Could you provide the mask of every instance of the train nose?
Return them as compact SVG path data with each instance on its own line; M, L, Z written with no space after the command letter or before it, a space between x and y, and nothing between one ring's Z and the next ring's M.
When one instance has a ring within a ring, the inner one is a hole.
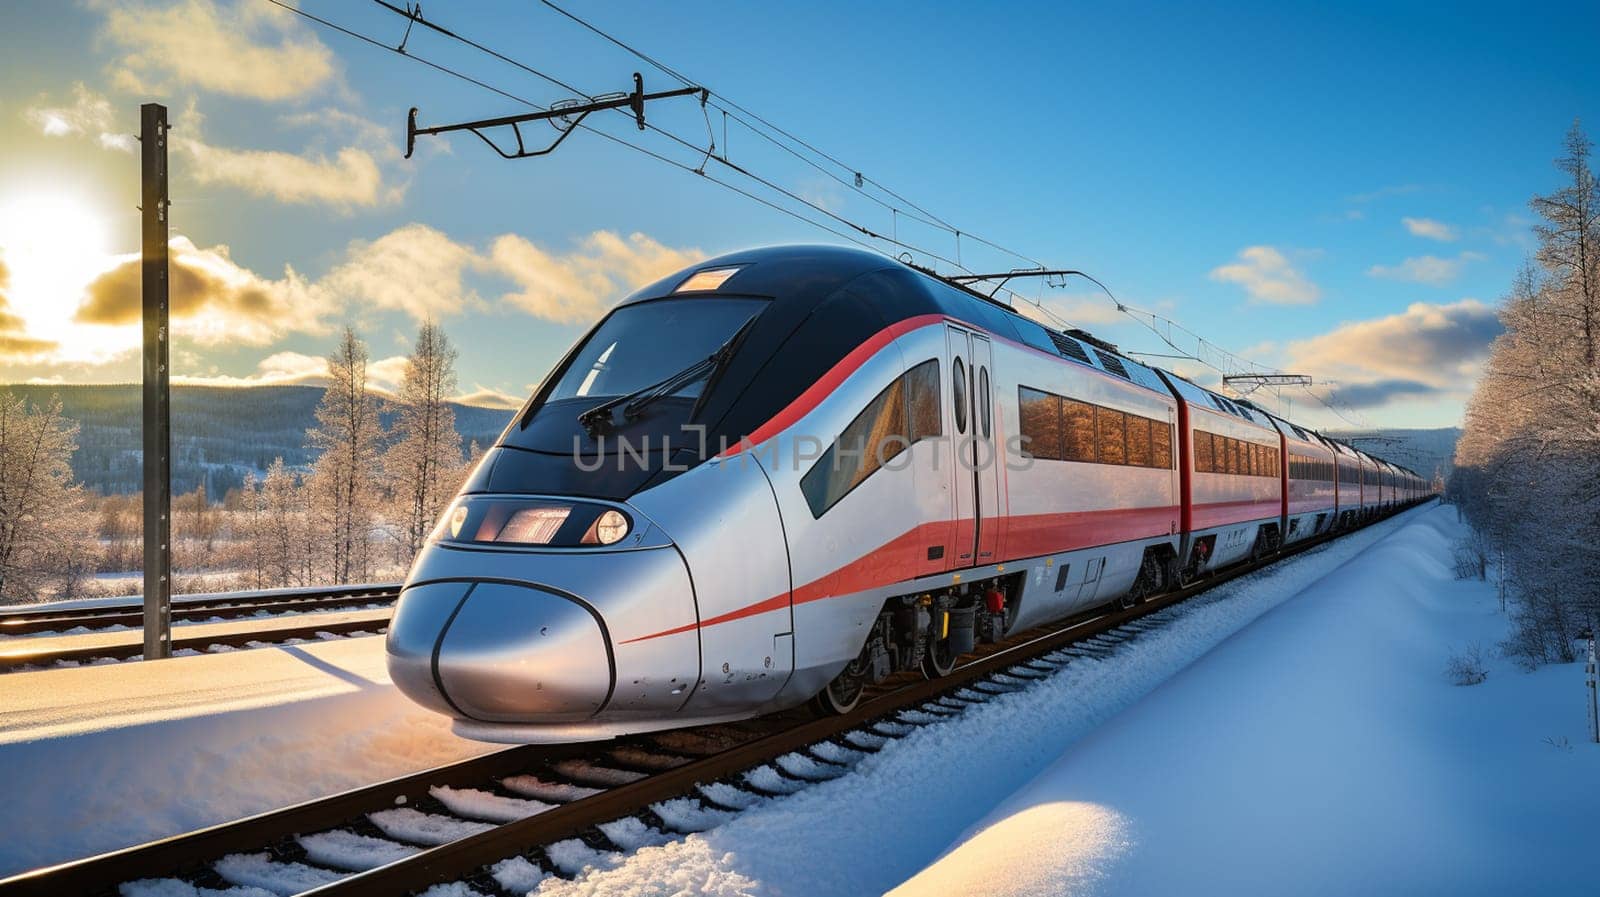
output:
M411 699L440 712L487 722L519 722L535 719L552 722L582 721L599 712L609 698L615 678L610 647L598 621L585 605L558 593L530 586L490 582L443 582L410 587L403 593L390 627L387 648L391 680Z

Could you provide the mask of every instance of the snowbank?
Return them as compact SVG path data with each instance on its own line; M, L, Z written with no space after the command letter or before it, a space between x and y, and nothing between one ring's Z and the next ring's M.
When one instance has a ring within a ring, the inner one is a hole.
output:
M751 807L717 829L641 849L625 858L602 855L574 864L594 866L571 880L546 879L535 892L540 895L787 895L825 897L883 893L923 868L977 820L1054 761L1062 751L1249 624L1399 527L1412 513L1361 531L1223 587L1168 612L1170 623L1123 646L1109 660L1076 659L1057 675L1022 692L998 697L946 723L920 729L861 760L850 774L765 802L717 790L718 801ZM1106 829L1105 841L1116 840L1114 820L1079 817L1079 831L1093 824ZM987 894L986 883L953 893Z
M1461 534L1452 509L1437 507L1246 629L1062 755L1049 769L966 832L949 853L893 892L894 897L963 893L1008 895L1113 894L1594 894L1594 850L1600 839L1600 748L1586 743L1582 665L1556 666L1526 675L1493 655L1505 625L1490 587L1453 580L1449 566L1451 541ZM1490 669L1485 684L1455 687L1443 675L1448 656L1470 643L1481 644Z
M302 801L492 750L493 746L461 740L450 733L447 719L420 709L395 691L386 676L381 638L354 638L306 645L177 658L163 661L16 673L0 676L0 766L5 772L8 823L0 834L0 875L126 846Z

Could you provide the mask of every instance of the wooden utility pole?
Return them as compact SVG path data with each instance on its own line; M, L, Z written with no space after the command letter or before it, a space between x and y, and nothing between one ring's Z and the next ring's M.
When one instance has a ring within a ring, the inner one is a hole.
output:
M143 608L144 656L146 660L171 657L171 497L170 474L169 298L167 107L154 103L141 105L143 390L143 559L144 575Z

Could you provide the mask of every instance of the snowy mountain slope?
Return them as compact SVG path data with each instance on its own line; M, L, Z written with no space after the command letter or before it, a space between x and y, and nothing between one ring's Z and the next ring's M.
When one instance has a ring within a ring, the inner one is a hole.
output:
M292 467L307 465L313 459L306 446L305 431L315 424L314 412L324 390L316 386L271 386L240 388L174 386L172 415L174 491L191 492L203 481L214 500L241 483L247 470L262 475L276 456ZM64 415L80 424L79 449L73 459L74 472L89 489L106 494L132 493L141 489L141 388L137 385L17 385L0 386L34 403L44 404L54 395L62 400ZM485 447L493 442L512 414L505 410L453 404L463 449L475 440ZM394 404L379 398L379 408L386 427L393 424Z

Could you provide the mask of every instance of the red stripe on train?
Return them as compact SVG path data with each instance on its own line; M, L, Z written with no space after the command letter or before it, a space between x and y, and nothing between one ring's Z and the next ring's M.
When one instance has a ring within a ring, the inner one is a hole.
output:
M1176 524L1177 505L1160 507L1010 516L1006 556L1000 562L1171 534ZM919 525L838 569L793 589L792 603L796 605L856 593L913 579L930 546L944 546L955 523L944 521ZM709 626L783 609L790 605L789 595L778 595L708 619L700 626ZM691 631L697 627L692 623L623 641L627 644Z

